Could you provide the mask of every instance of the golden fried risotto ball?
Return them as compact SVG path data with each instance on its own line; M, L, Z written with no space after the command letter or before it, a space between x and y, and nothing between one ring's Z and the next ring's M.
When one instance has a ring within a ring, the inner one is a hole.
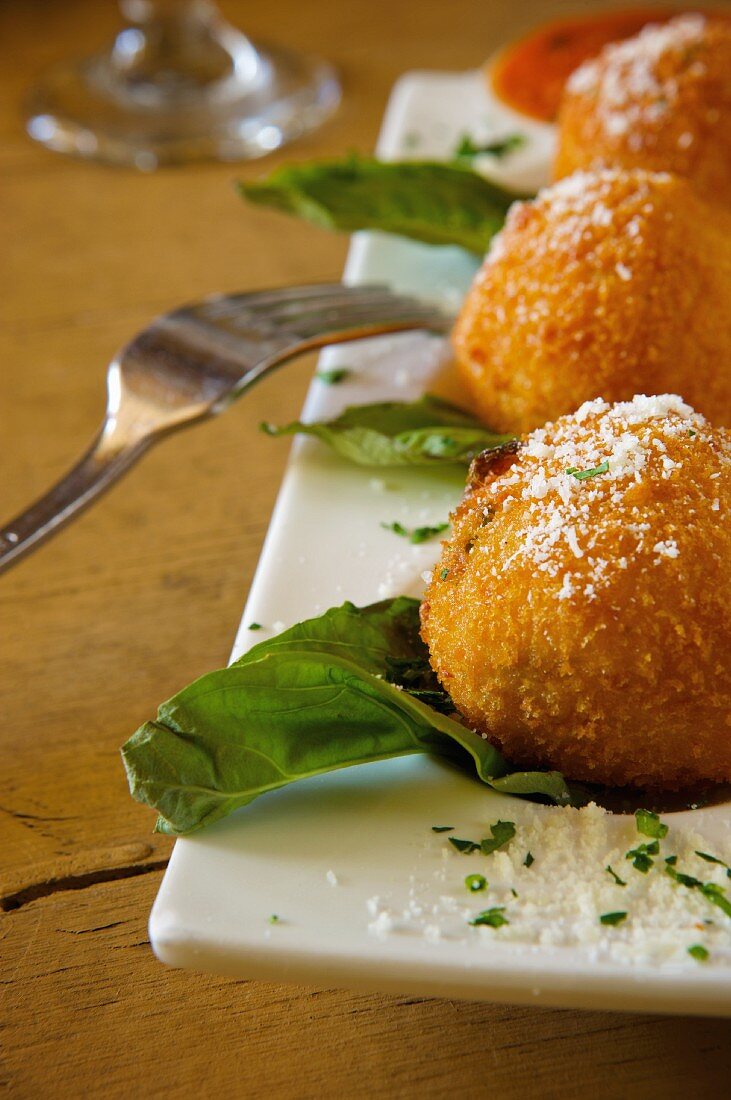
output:
M554 172L556 179L580 169L604 165L669 171L687 178L710 201L731 205L731 22L695 14L679 16L662 26L649 25L636 37L605 47L597 58L583 63L568 80L559 114L559 146Z
M569 778L605 784L678 789L702 782L731 780L731 431L714 428L676 395L640 396L614 406L599 398L526 437L513 454L477 458L466 494L453 517L453 532L429 583L422 607L422 631L436 675L469 725L490 738L516 766L560 769Z
M634 393L678 392L715 423L731 425L731 212L704 203L687 182L670 175L638 170L606 169L590 173L578 172L539 193L536 201L514 204L468 293L454 329L453 342L458 369L485 421L499 431L526 432L576 408L581 403L600 394L610 401L629 399Z

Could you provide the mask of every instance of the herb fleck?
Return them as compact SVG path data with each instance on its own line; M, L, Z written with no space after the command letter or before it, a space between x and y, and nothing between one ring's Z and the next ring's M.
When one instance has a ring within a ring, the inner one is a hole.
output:
M731 866L719 858L709 854L696 850L695 853L698 857L709 863L716 864L726 868L727 877L731 878Z
M511 822L498 821L490 827L491 837L482 839L480 847L483 854L488 855L507 844L515 835L515 824Z
M658 839L662 839L668 834L668 826L662 822L657 814L651 811L640 809L635 812L637 832L642 835Z
M445 531L450 525L446 522L431 526L423 526L412 529L408 529L402 524L397 521L391 523L382 522L381 525L384 529L388 530L401 537L408 538L411 544L420 544Z
M626 911L616 911L604 914L600 916L600 922L604 925L615 926L621 923L626 919L628 915Z
M480 850L480 843L469 840L451 837L446 838L458 851L464 854L470 854Z
M632 861L634 868L645 874L650 870L654 863L654 861L651 857L659 854L659 842L655 840L648 844L641 844L626 853L625 858Z
M486 889L488 885L486 878L480 874L470 874L465 879L465 885L470 892L478 892Z
M528 851L523 862L523 865L528 868L535 862L535 858L530 851Z
M727 916L731 917L731 902L721 887L713 883L704 883L693 876L677 871L672 856L666 859L666 873L678 883L690 889L697 889L708 901L721 909Z
M441 825L439 826L432 826L431 828L434 833L439 833L452 831L455 828L452 826L447 826Z
M687 433L688 437L692 438L693 437L697 434L696 430L692 429L688 429Z
M703 883L698 879L693 876L680 872L675 869L675 865L666 860L666 872L673 880L690 889L703 887Z
M480 145L476 143L470 135L463 135L454 151L454 160L471 160L480 155L489 155L501 159L525 145L527 141L526 135L516 132Z
M249 624L248 629L251 631L256 631L262 629L261 624L257 622L253 622Z
M610 864L605 869L607 873L609 873L614 880L616 884L623 887L627 885L626 882L619 877L612 868Z
M594 468L583 470L576 467L568 467L565 472L578 480L585 480L602 474L608 472L609 468L609 462L605 460Z
M268 923L272 925L280 923L280 917L276 914L271 914L268 919Z
M712 883L708 883L700 885L700 891L707 900L716 905L728 916L731 917L731 902L726 896L722 888Z
M440 572L439 576L441 580L446 580L449 574L450 570L447 568L443 568Z
M410 541L413 544L419 544L430 539L435 536L444 532L449 526L448 521L431 526L424 526L416 528L411 532Z
M332 385L339 384L351 375L352 371L348 368L335 368L317 371L315 376L320 381L327 385Z
M709 952L702 944L695 944L688 947L687 950L688 954L699 961L706 961L709 957Z
M381 522L381 527L386 530L388 530L401 537L409 537L409 532L405 527L397 521L393 521L392 523Z
M497 928L510 923L504 916L504 907L494 907L481 912L474 918L468 922L472 926L487 926Z

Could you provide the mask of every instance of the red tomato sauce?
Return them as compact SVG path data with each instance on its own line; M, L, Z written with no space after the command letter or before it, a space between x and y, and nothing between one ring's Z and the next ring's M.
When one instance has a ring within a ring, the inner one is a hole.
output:
M492 90L504 103L522 113L538 120L552 122L556 117L564 84L571 73L584 61L597 55L606 44L634 36L648 23L662 23L681 13L681 9L643 7L629 10L599 12L594 15L557 20L543 26L508 47L498 58L488 74ZM728 17L726 13L689 7L688 11L700 11L710 15Z

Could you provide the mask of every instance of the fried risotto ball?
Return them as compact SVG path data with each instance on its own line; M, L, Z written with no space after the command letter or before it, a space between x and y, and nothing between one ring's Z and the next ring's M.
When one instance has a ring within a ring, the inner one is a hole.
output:
M708 200L731 205L731 22L695 14L680 16L662 26L650 25L634 38L605 47L598 57L582 64L568 80L559 113L559 142L554 174L557 179L580 169L604 165L669 171L689 179Z
M714 423L731 425L731 212L707 204L679 177L641 170L606 169L589 173L579 172L540 192L533 202L514 204L464 302L452 336L457 366L483 419L498 431L526 432L572 410L600 393L609 401L627 400L635 393L679 392Z
M707 781L731 780L731 431L714 428L677 396L663 394L611 405L599 398L525 438L512 453L477 458L465 496L453 516L453 532L434 571L422 607L422 631L436 675L467 722L490 739L516 766L560 769L570 779L675 790Z

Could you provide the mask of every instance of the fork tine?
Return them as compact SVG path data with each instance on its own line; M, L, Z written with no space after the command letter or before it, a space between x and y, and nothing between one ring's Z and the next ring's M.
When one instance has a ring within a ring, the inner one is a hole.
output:
M203 315L213 319L218 316L227 316L248 310L254 312L265 311L295 302L326 300L332 298L366 298L376 294L381 294L388 289L384 284L367 284L355 287L350 287L341 283L323 283L237 294L212 296L206 299L197 307Z
M277 326L280 331L306 339L335 332L383 324L391 325L396 324L445 329L451 324L448 318L435 309L401 302L393 302L387 306L379 305L376 309L369 306L360 306L308 313L293 318Z
M434 308L415 298L383 291L369 296L345 295L306 301L292 301L266 311L266 321L276 325L296 324L299 318L306 320L316 315L321 316L339 311L357 309L368 309L374 312L379 311L396 309L412 311ZM251 318L256 321L256 313Z
M269 371L304 351L336 343L418 328L444 332L452 321L435 308L377 285L350 287L338 283L213 298L160 316L121 349L108 368L108 412L94 443L76 466L42 498L0 530L0 569L19 558L68 521L132 465L152 443L175 430L219 412Z

